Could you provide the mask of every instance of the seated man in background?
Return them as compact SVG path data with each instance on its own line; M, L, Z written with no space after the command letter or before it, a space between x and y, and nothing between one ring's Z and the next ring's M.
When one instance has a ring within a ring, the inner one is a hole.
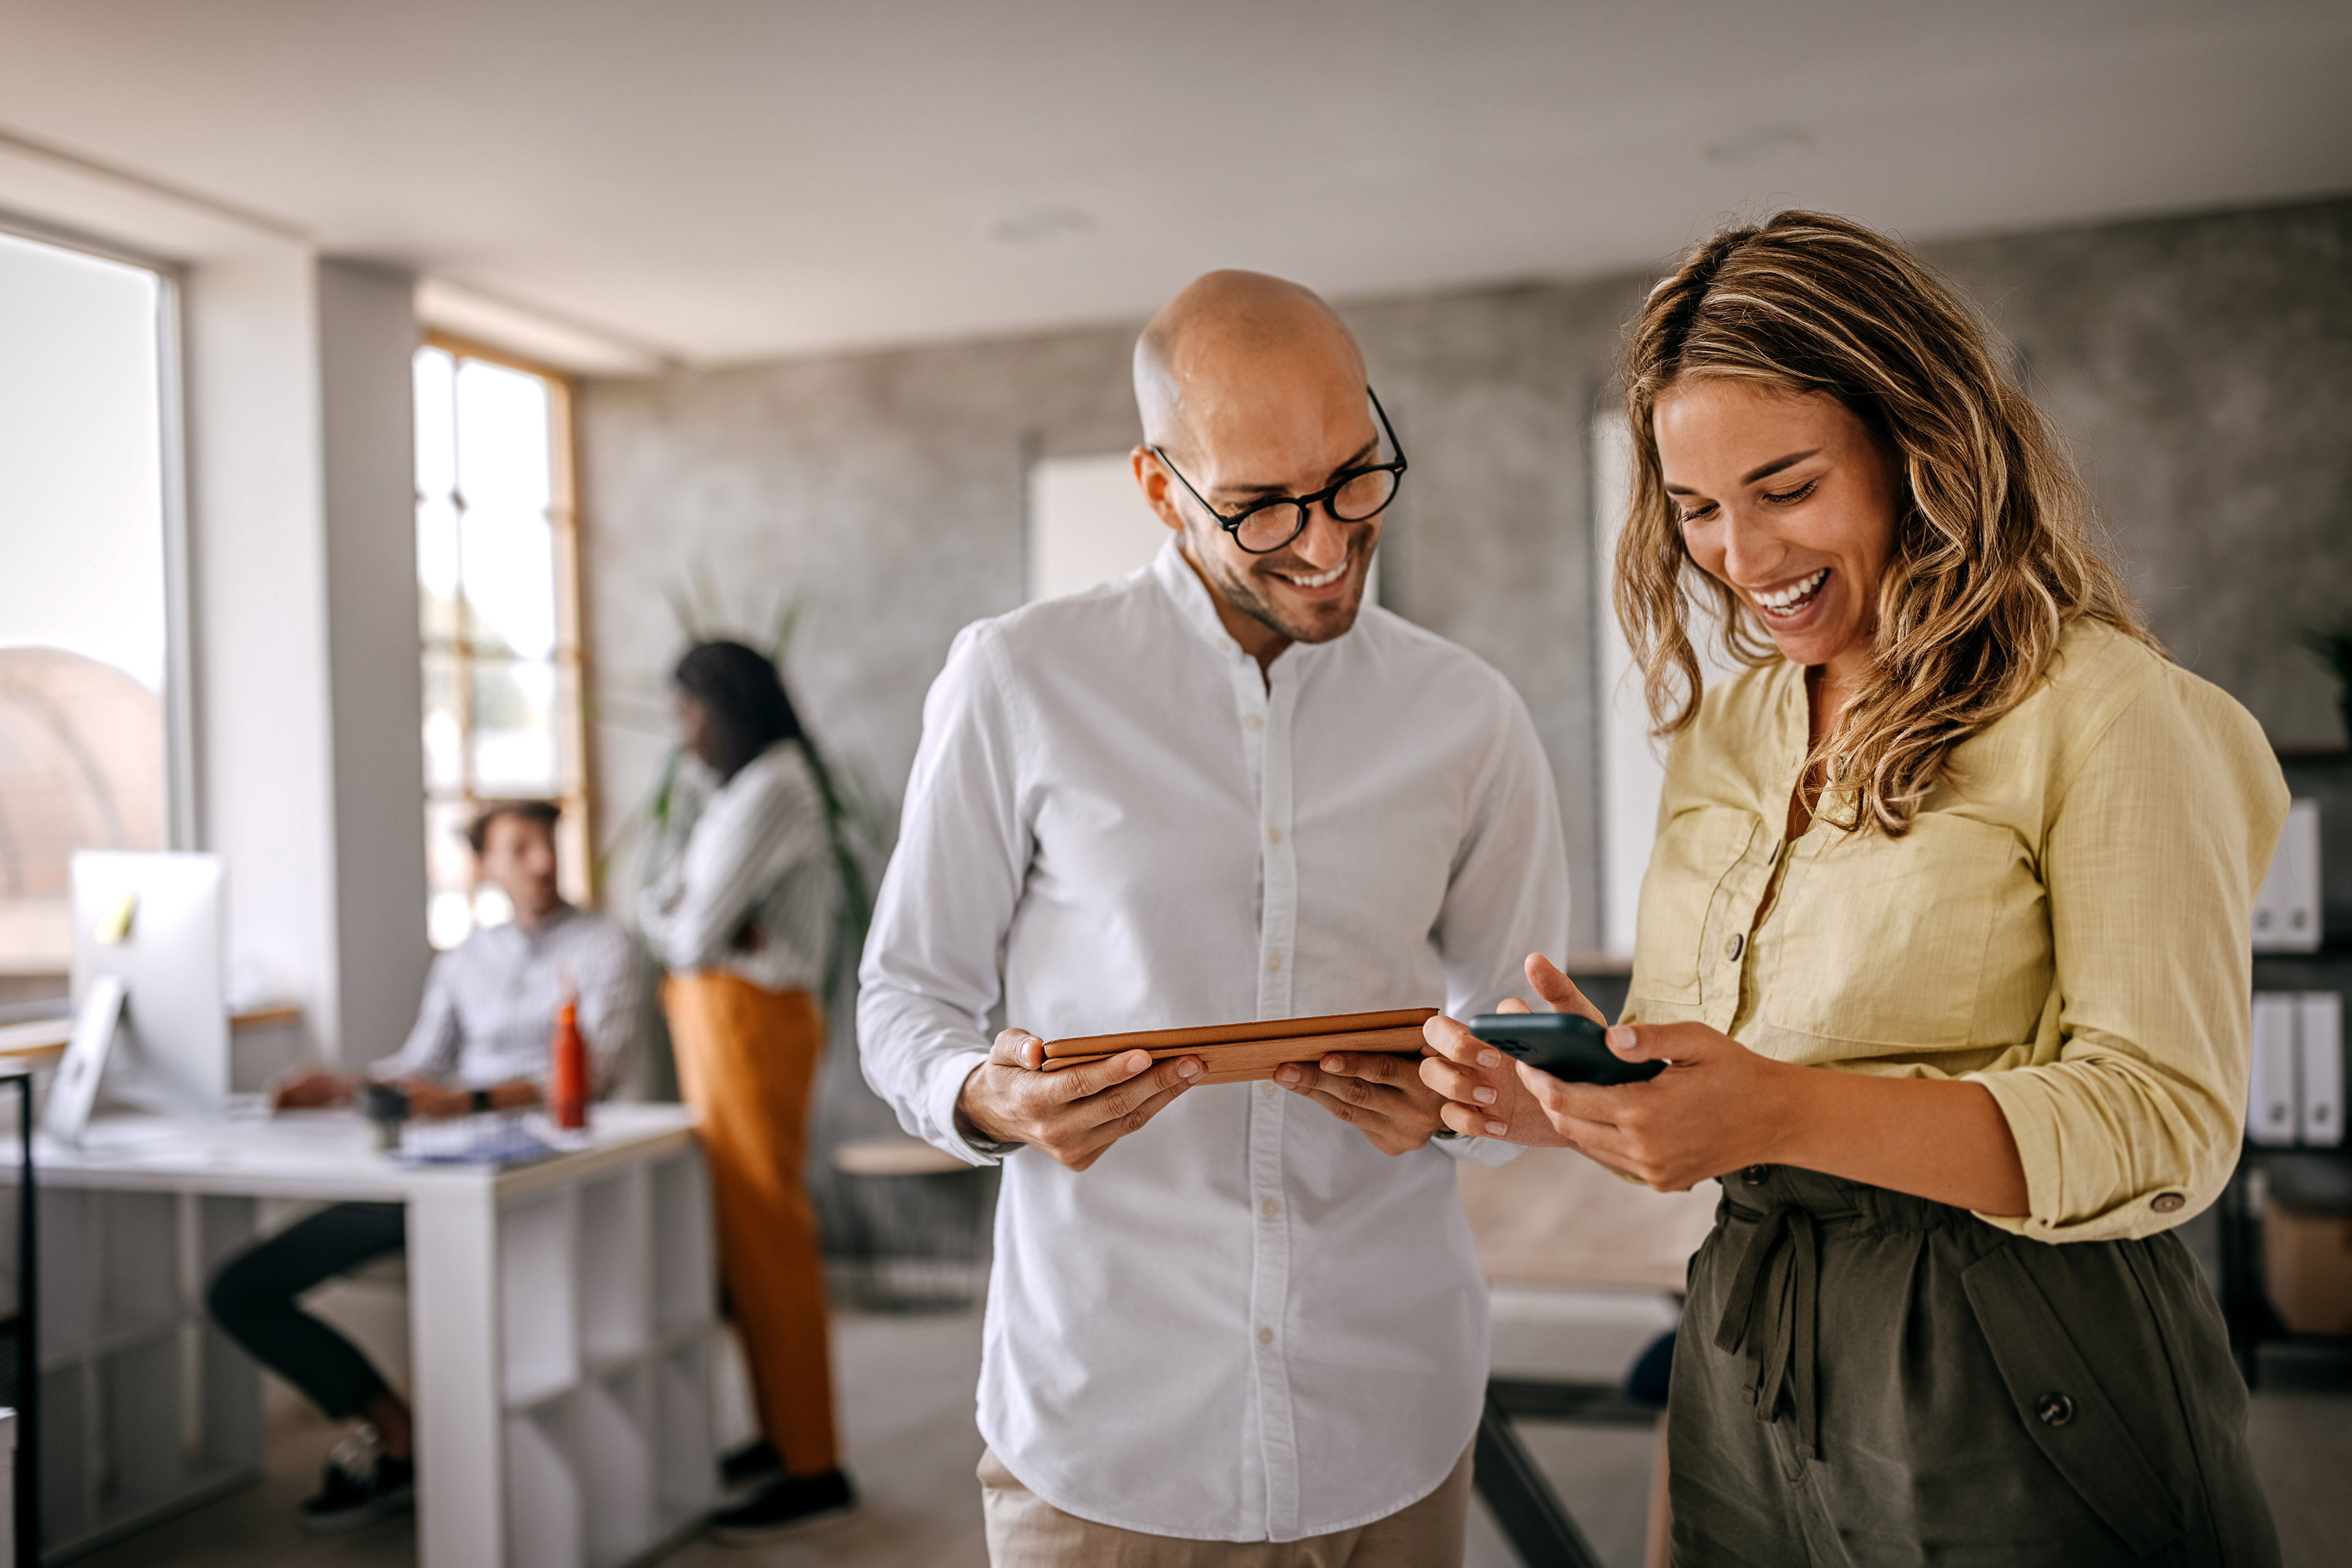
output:
M399 1054L373 1064L368 1076L404 1090L411 1116L435 1118L526 1109L541 1102L551 1029L561 1002L577 993L579 1027L591 1058L595 1093L608 1090L635 1048L639 1026L640 960L632 936L610 918L565 903L558 891L554 803L524 801L490 804L467 830L481 875L505 892L514 910L512 923L482 928L433 963L415 1028ZM227 1261L211 1281L206 1302L215 1320L254 1358L295 1386L331 1419L364 1422L330 1453L321 1490L301 1505L302 1526L316 1532L351 1528L404 1510L414 1502L410 1409L356 1346L298 1305L298 1298L328 1279L404 1248L404 1205L340 1202L313 1214ZM313 1068L278 1086L272 1109L323 1107L347 1101L362 1079Z

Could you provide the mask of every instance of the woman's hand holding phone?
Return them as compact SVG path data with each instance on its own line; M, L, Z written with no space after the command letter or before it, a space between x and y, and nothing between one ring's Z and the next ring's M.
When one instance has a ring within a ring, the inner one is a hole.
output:
M1808 1105L1809 1092L1836 1086L1838 1076L1773 1061L1702 1023L1620 1026L1607 1030L1608 1047L1622 1062L1665 1060L1670 1068L1646 1082L1611 1086L1563 1080L1480 1039L1463 1024L1441 1016L1423 1026L1432 1052L1422 1063L1423 1080L1448 1099L1439 1116L1456 1131L1533 1146L1567 1146L1658 1190L1677 1191L1750 1164L1801 1163L1803 1130L1822 1118ZM1606 1023L1567 977L1540 955L1530 955L1525 967L1535 990L1553 1008ZM1528 1011L1515 999L1501 1005L1505 1013Z
M1420 1070L1424 1083L1448 1099L1439 1116L1447 1127L1465 1135L1489 1137L1528 1146L1563 1146L1574 1142L1553 1124L1533 1090L1536 1080L1549 1080L1548 1073L1515 1061L1496 1047L1476 1038L1464 1024L1441 1015L1424 1025L1424 1037L1433 1054L1423 1058ZM1527 959L1525 971L1538 996L1555 1012L1577 1014L1605 1026L1607 1021L1566 975L1539 953ZM1525 1003L1513 997L1499 1005L1503 1013L1531 1012Z

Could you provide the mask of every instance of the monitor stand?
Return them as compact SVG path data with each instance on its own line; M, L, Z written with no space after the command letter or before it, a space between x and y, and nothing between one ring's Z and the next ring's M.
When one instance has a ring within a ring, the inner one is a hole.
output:
M77 1014L72 1037L47 1095L42 1130L62 1142L78 1147L89 1121L124 1011L126 990L120 976L105 975L94 977Z

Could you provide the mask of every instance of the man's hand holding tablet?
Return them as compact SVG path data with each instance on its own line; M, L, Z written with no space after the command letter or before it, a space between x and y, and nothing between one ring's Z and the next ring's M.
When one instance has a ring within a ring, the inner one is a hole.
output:
M1204 1073L1198 1056L1185 1055L1156 1062L1147 1050L1133 1049L1056 1072L1045 1071L1046 1042L1024 1029L1007 1028L996 1036L989 1060L967 1077L955 1108L959 1129L976 1141L1031 1145L1075 1171L1087 1171L1115 1141L1141 1128Z
M957 1109L968 1136L998 1142L1034 1144L1074 1170L1086 1170L1112 1142L1139 1129L1181 1091L1200 1085L1271 1079L1355 1127L1381 1152L1394 1155L1419 1148L1443 1130L1437 1115L1443 1102L1418 1075L1416 1065L1426 1048L1421 1028L1435 1010L1420 1008L1139 1032L1045 1041L1024 1030L1008 1029L996 1038L991 1060L968 1078Z

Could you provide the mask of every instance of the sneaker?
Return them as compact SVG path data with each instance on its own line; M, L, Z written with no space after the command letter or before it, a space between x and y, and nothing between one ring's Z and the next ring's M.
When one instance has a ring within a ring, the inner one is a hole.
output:
M414 1509L414 1462L382 1455L374 1430L364 1426L338 1443L327 1458L320 1491L299 1504L299 1523L306 1533L331 1533L352 1530Z
M772 1483L749 1501L719 1510L711 1517L712 1536L722 1542L754 1544L810 1521L854 1509L856 1497L846 1476L837 1468L818 1476L787 1476Z
M719 1462L722 1489L730 1492L781 1477L782 1470L781 1456L772 1443L762 1437L745 1444L724 1455Z

